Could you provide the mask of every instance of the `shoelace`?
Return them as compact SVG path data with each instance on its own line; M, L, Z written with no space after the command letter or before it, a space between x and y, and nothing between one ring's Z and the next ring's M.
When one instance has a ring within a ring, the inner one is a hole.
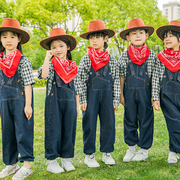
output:
M90 155L90 159L94 159L94 155Z

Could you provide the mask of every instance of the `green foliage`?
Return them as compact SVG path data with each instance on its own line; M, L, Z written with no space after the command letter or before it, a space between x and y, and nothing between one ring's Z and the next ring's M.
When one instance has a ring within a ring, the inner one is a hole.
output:
M35 85L34 83L33 87L46 87L47 80L42 79L42 80L37 79L39 78L35 78Z

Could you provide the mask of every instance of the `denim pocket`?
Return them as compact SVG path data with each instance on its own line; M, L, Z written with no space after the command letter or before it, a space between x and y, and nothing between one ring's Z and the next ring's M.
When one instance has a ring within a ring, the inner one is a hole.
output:
M57 99L60 100L64 100L73 101L74 99L74 91L71 90L71 89L67 87L62 86L59 88L57 88Z
M137 77L133 76L129 76L131 77L128 77L128 89L144 89L145 87L145 80L142 78Z
M107 80L100 77L94 77L92 81L92 89L95 90L110 90L110 80Z
M8 100L19 99L19 97L18 88L15 88L11 86L3 85L1 88L1 99L4 100Z
M175 82L171 81L167 81L169 82L166 82L166 92L167 94L180 95L180 83Z

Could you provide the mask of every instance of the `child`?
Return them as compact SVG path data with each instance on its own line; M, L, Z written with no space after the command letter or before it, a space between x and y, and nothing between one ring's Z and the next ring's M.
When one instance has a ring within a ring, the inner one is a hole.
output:
M81 89L80 82L77 76L77 69L76 62L72 60L71 52L76 46L76 39L72 36L66 34L64 30L59 28L56 28L51 30L50 37L49 37L41 41L40 43L43 48L47 50L52 50L47 52L44 63L38 70L39 78L48 79L47 84L46 96L45 107L45 156L47 159L47 171L54 173L59 173L64 172L64 169L59 166L56 159L57 157L61 157L62 167L64 167L66 171L71 171L76 169L71 163L71 159L69 159L74 157L74 150L76 130L76 122L78 114L79 106L79 97L78 93L82 91ZM51 59L51 62L48 60Z
M116 111L118 108L120 92L119 79L119 71L117 67L117 60L105 50L107 48L107 44L108 38L111 38L116 33L110 29L106 29L104 22L100 20L90 21L89 26L88 32L80 35L80 37L86 39L90 41L90 47L88 47L88 54L84 56L81 60L79 67L79 73L83 86L83 93L80 97L81 110L83 111L83 131L84 153L86 154L84 162L88 167L100 167L99 163L95 159L93 154L95 151L96 127L97 121L97 116L99 113L100 123L100 150L103 154L102 161L106 164L112 165L116 163L115 162L110 153L114 151L115 135L115 117L114 110Z
M153 74L152 88L153 106L155 110L159 111L160 104L164 115L166 122L169 134L169 146L170 152L168 158L168 163L177 163L178 158L177 153L180 153L180 92L180 36L180 22L176 21L171 21L169 25L162 26L158 28L156 32L159 38L163 41L166 48L157 55L158 59L155 65L155 70Z
M119 68L120 74L120 79L121 89L120 102L124 107L124 139L129 148L126 153L123 159L124 162L136 161L140 161L144 160L148 158L148 149L152 146L153 138L154 117L153 110L151 103L151 82L152 74L156 57L154 51L148 49L147 45L145 44L145 40L154 33L154 28L150 26L145 26L141 18L137 18L129 21L128 29L124 30L120 32L120 37L125 40L132 42L127 51L124 51L121 55L118 61ZM137 153L135 147L135 146L137 144L141 148ZM138 134L138 125L139 127L139 137Z
M26 57L22 55L21 44L24 44L28 42L30 37L28 33L20 29L20 25L18 21L14 19L5 18L0 28L0 36L1 40L0 45L0 71L1 111L2 131L3 157L3 161L6 166L7 167L0 172L0 178L3 178L15 173L15 175L11 178L14 180L18 179L19 180L23 179L27 177L31 174L31 168L30 161L34 161L33 150L34 127L33 108L33 101L32 86L35 82L33 77L31 64L30 60ZM17 163L19 158L19 162L24 162L24 167L23 165L20 169ZM18 154L21 156L18 158Z

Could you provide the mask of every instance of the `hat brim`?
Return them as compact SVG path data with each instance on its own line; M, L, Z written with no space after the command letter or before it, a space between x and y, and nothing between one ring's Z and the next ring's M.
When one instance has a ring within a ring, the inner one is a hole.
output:
M24 44L28 42L30 38L30 36L26 31L19 29L7 27L2 27L1 29L0 27L0 32L7 31L11 31L22 35L21 39L21 43Z
M122 31L121 30L120 34L119 34L122 39L127 40L126 37L129 33L130 32L137 29L141 29L146 30L150 37L153 33L154 32L154 28L151 26L143 26L141 27L130 28Z
M156 31L157 36L163 41L164 39L164 33L169 30L180 32L180 26L167 25L159 27Z
M115 34L115 32L113 30L109 29L103 29L99 30L96 30L84 33L79 36L84 39L88 39L88 35L96 32L107 32L108 37L110 38L114 36Z
M43 40L41 40L40 44L44 49L49 50L50 50L49 44L51 41L59 39L62 40L68 41L70 44L70 51L74 50L77 44L77 42L75 38L73 36L69 35L61 35L57 36L49 37Z

